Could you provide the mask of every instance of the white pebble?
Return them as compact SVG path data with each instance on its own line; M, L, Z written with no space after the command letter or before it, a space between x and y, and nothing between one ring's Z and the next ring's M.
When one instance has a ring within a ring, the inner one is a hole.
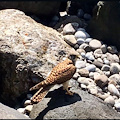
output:
M27 100L24 102L24 106L30 105L31 104L31 100Z
M18 108L17 111L23 114L25 113L25 108Z
M90 36L87 32L83 31L78 31L75 33L75 37L76 39L81 38L85 39L90 37Z
M108 87L109 92L114 95L117 95L119 98L120 94L118 90L113 84L109 84Z
M25 111L29 113L30 113L33 107L33 105L29 105L25 107Z
M89 72L93 72L96 71L96 66L92 64L90 65L85 67L85 70L86 68Z

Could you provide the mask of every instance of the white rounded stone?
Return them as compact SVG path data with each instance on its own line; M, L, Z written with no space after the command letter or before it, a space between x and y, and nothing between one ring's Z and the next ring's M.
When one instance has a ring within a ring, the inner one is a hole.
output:
M89 46L94 50L95 50L101 47L102 44L101 43L99 40L94 39L89 42Z
M104 102L109 104L113 106L114 106L115 102L114 98L111 96L107 97L104 101Z
M86 62L85 61L77 60L75 64L76 68L80 68L78 69L83 68L86 66Z
M75 37L76 39L81 38L85 39L90 37L90 36L87 32L83 31L78 31L75 33Z
M89 60L94 61L95 57L94 59L94 56L92 52L87 52L85 56L87 60L88 59Z
M18 108L17 111L23 114L25 113L25 108Z
M32 111L33 105L29 105L25 107L25 111L28 113L30 113Z
M119 98L120 94L118 90L113 84L109 84L108 87L109 92L114 95L117 95Z
M24 102L24 106L30 105L31 104L31 100L27 100Z
M117 111L120 111L120 103L115 103L115 105L114 105Z
M75 35L65 35L64 37L64 41L69 44L69 45L74 46L77 42L74 36Z
M96 71L96 66L92 64L85 67L85 70L86 68L89 72L93 72Z
M87 38L85 41L85 43L89 43L92 39L93 38Z

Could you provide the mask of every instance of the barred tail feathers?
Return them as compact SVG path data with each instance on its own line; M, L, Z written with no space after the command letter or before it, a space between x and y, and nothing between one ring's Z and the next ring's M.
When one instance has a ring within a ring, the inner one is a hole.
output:
M46 86L45 88L41 88L39 91L34 94L31 100L32 103L37 103L41 101L47 94L51 87L52 86Z
M46 80L43 81L30 88L30 91L38 89L40 89L42 86L43 88L45 84L46 86Z

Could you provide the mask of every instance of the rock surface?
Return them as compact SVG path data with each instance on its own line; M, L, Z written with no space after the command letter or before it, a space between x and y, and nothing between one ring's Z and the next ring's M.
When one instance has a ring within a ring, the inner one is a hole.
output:
M13 101L22 94L27 92L28 91L30 87L46 78L48 73L49 73L54 66L71 50L70 46L65 43L61 34L51 28L43 26L42 24L36 22L28 16L27 16L22 12L18 10L12 9L7 9L5 10L1 10L0 13L0 60L1 60L0 64L1 70L0 69L1 76L0 78L1 96L4 102L5 100L9 101L9 105L12 101L14 105L15 104Z
M58 118L65 119L119 119L120 117L120 115L114 110L113 110L111 106L107 106L103 101L90 94L88 94L88 92L73 88L73 90L71 90L75 92L76 93L72 96L66 95L61 88L58 89L54 91L49 92L49 94L39 103L33 106L33 108L30 114L30 117L33 119L60 119Z
M0 119L31 119L27 117L26 117L22 114L20 113L16 110L12 108L8 107L7 106L0 103Z

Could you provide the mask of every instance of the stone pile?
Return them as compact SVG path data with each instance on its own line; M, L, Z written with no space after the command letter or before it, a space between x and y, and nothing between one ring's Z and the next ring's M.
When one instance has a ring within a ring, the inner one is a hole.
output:
M89 92L94 95L104 100L104 102L105 102L111 105L118 111L120 110L120 75L119 52L118 52L116 47L111 45L112 46L108 46L101 41L97 39L91 38L84 28L80 28L78 24L79 23L69 23L65 25L63 29L64 40L71 46L73 46L76 50L81 56L81 58L77 60L75 65L77 69L77 70L73 78L77 80L80 85L81 88L88 91Z

